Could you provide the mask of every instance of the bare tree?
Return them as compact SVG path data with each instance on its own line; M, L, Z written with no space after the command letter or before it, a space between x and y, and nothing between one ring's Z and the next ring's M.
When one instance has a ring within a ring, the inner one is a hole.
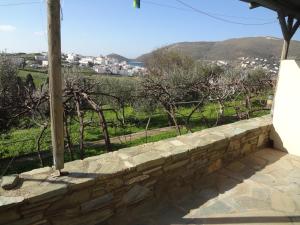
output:
M159 103L167 113L169 120L169 125L174 125L177 129L178 134L181 134L180 127L177 120L176 115L178 112L178 106L181 104L191 103L191 111L185 120L186 129L191 130L190 125L190 120L193 114L203 106L209 95L210 89L210 80L215 72L210 66L198 63L191 58L183 55L177 52L172 52L165 50L158 50L149 58L146 64L148 69L148 74L143 77L141 86L142 86L144 97L151 99Z
M66 78L65 83L64 98L68 100L65 101L68 102L73 101L79 122L80 126L79 134L79 145L82 159L84 156L84 130L85 126L84 117L84 110L94 110L97 114L99 118L99 127L100 127L104 137L106 147L108 151L111 151L111 146L108 128L101 102L98 102L90 96L95 95L95 87L98 87L102 85L100 82L90 82L89 80L82 77L74 76L70 76Z
M257 98L257 96L266 94L268 91L272 90L272 88L273 84L270 76L267 72L262 69L257 68L253 70L240 72L239 87L240 95L244 97L244 103L246 110L247 118L249 118L254 111L256 111L252 106L253 99Z
M240 78L239 74L234 70L228 69L226 70L218 72L220 73L215 73L210 82L210 102L214 102L218 105L217 116L215 125L216 125L224 118L225 114L225 104L230 101L234 100L234 98L238 96L239 92Z
M18 121L10 119L12 118L16 118L25 113L24 110L24 103L25 99L24 90L24 84L21 79L17 75L17 69L10 58L7 55L3 54L0 57L0 131L4 131L9 129L13 125L17 124L11 124Z
M105 142L106 147L108 151L111 151L111 146L108 129L105 117L103 111L102 107L98 105L95 101L91 99L87 93L83 92L81 95L89 104L97 113L99 117L99 124L101 128L102 126L102 130Z

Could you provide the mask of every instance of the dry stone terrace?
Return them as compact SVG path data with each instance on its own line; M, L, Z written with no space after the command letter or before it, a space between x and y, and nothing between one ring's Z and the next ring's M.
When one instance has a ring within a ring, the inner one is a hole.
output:
M271 116L265 116L209 129L158 142L120 150L115 152L67 163L64 169L70 173L62 177L53 177L53 168L43 168L20 174L21 180L16 188L8 191L0 188L0 224L45 225L67 224L74 225L81 224L104 225L131 224L135 225L170 224L226 224L239 222L246 224L252 223L257 216L259 224L264 223L293 222L297 225L299 212L299 158L274 150L259 150L270 145L269 138L272 127ZM228 219L228 214L236 219ZM245 218L249 219L248 223Z

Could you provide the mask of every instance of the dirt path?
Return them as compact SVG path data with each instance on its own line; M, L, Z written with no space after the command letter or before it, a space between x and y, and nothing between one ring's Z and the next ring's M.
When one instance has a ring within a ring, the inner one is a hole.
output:
M5 166L14 158L14 166L21 163L30 161L34 161L37 159L37 155L36 151L31 153L14 157L6 158L0 159L0 173L3 168L1 166ZM112 144L120 144L135 140L146 136L146 131L142 131L134 133L131 134L114 137L110 139ZM176 130L176 128L174 127L165 127L163 128L153 129L147 131L147 136L149 137L157 135L162 133L165 132ZM103 146L105 145L104 140L97 140L99 141L88 142L84 142L84 146L93 147L98 147ZM43 159L47 158L52 157L52 152L50 151L41 151L41 154Z
M162 133L170 131L174 131L176 130L175 126L171 126L173 127L168 127L153 129L147 131L142 131L126 135L125 135L114 137L110 139L112 144L120 144L125 143L129 141L133 141L137 139L142 138L147 136L148 137L154 136ZM83 143L87 146L101 146L105 144L103 139L98 141L88 142Z

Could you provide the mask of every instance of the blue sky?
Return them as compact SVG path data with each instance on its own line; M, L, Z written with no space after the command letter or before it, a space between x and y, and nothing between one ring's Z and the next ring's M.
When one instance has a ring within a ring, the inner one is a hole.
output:
M63 9L62 34L62 50L69 53L73 52L88 55L95 55L116 53L133 58L159 47L176 42L187 41L200 41L223 40L236 37L255 36L270 36L281 37L281 32L274 12L261 8L250 10L247 4L236 0L181 0L196 8L233 21L253 24L274 21L274 23L260 26L248 26L225 23L195 12L185 7L175 0L141 0L141 9L133 9L132 0L61 0ZM5 50L9 52L34 52L45 51L47 47L46 24L46 9L44 0L0 0L0 50ZM6 6L4 4L39 2L33 4ZM298 31L294 38L299 40L300 36Z

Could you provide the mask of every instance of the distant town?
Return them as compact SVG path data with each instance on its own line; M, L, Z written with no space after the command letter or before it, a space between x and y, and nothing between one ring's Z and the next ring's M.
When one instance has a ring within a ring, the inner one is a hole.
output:
M88 68L92 70L98 74L106 74L126 76L135 76L144 74L146 71L142 62L138 62L129 60L121 60L116 57L104 56L99 56L95 57L91 56L85 56L77 54L72 53L70 54L62 54L62 67L71 67L78 66L84 68ZM31 54L26 54L22 53L14 54L13 58L15 63L20 67L24 68L41 69L48 69L48 56L46 52Z
M113 54L106 56L85 56L78 54L70 53L72 54L62 54L62 66L66 68L78 67L90 70L90 71L100 75L102 74L109 75L132 76L137 76L144 75L147 71L142 62L131 60L128 59L119 55ZM279 60L274 57L267 58L257 57L248 57L240 57L235 60L204 60L208 63L215 64L221 67L241 68L248 70L254 69L261 68L267 71L271 74L275 76L278 74L279 68ZM48 67L48 57L46 51L41 53L29 54L21 53L13 54L13 58L16 65L21 68L39 69L46 70Z
M279 61L277 58L273 57L268 58L252 57L240 57L236 60L232 61L221 60L211 61L213 63L217 64L218 66L225 67L234 67L239 68L237 67L247 70L257 69L259 68L263 69L272 75L277 76L277 75L279 71Z

